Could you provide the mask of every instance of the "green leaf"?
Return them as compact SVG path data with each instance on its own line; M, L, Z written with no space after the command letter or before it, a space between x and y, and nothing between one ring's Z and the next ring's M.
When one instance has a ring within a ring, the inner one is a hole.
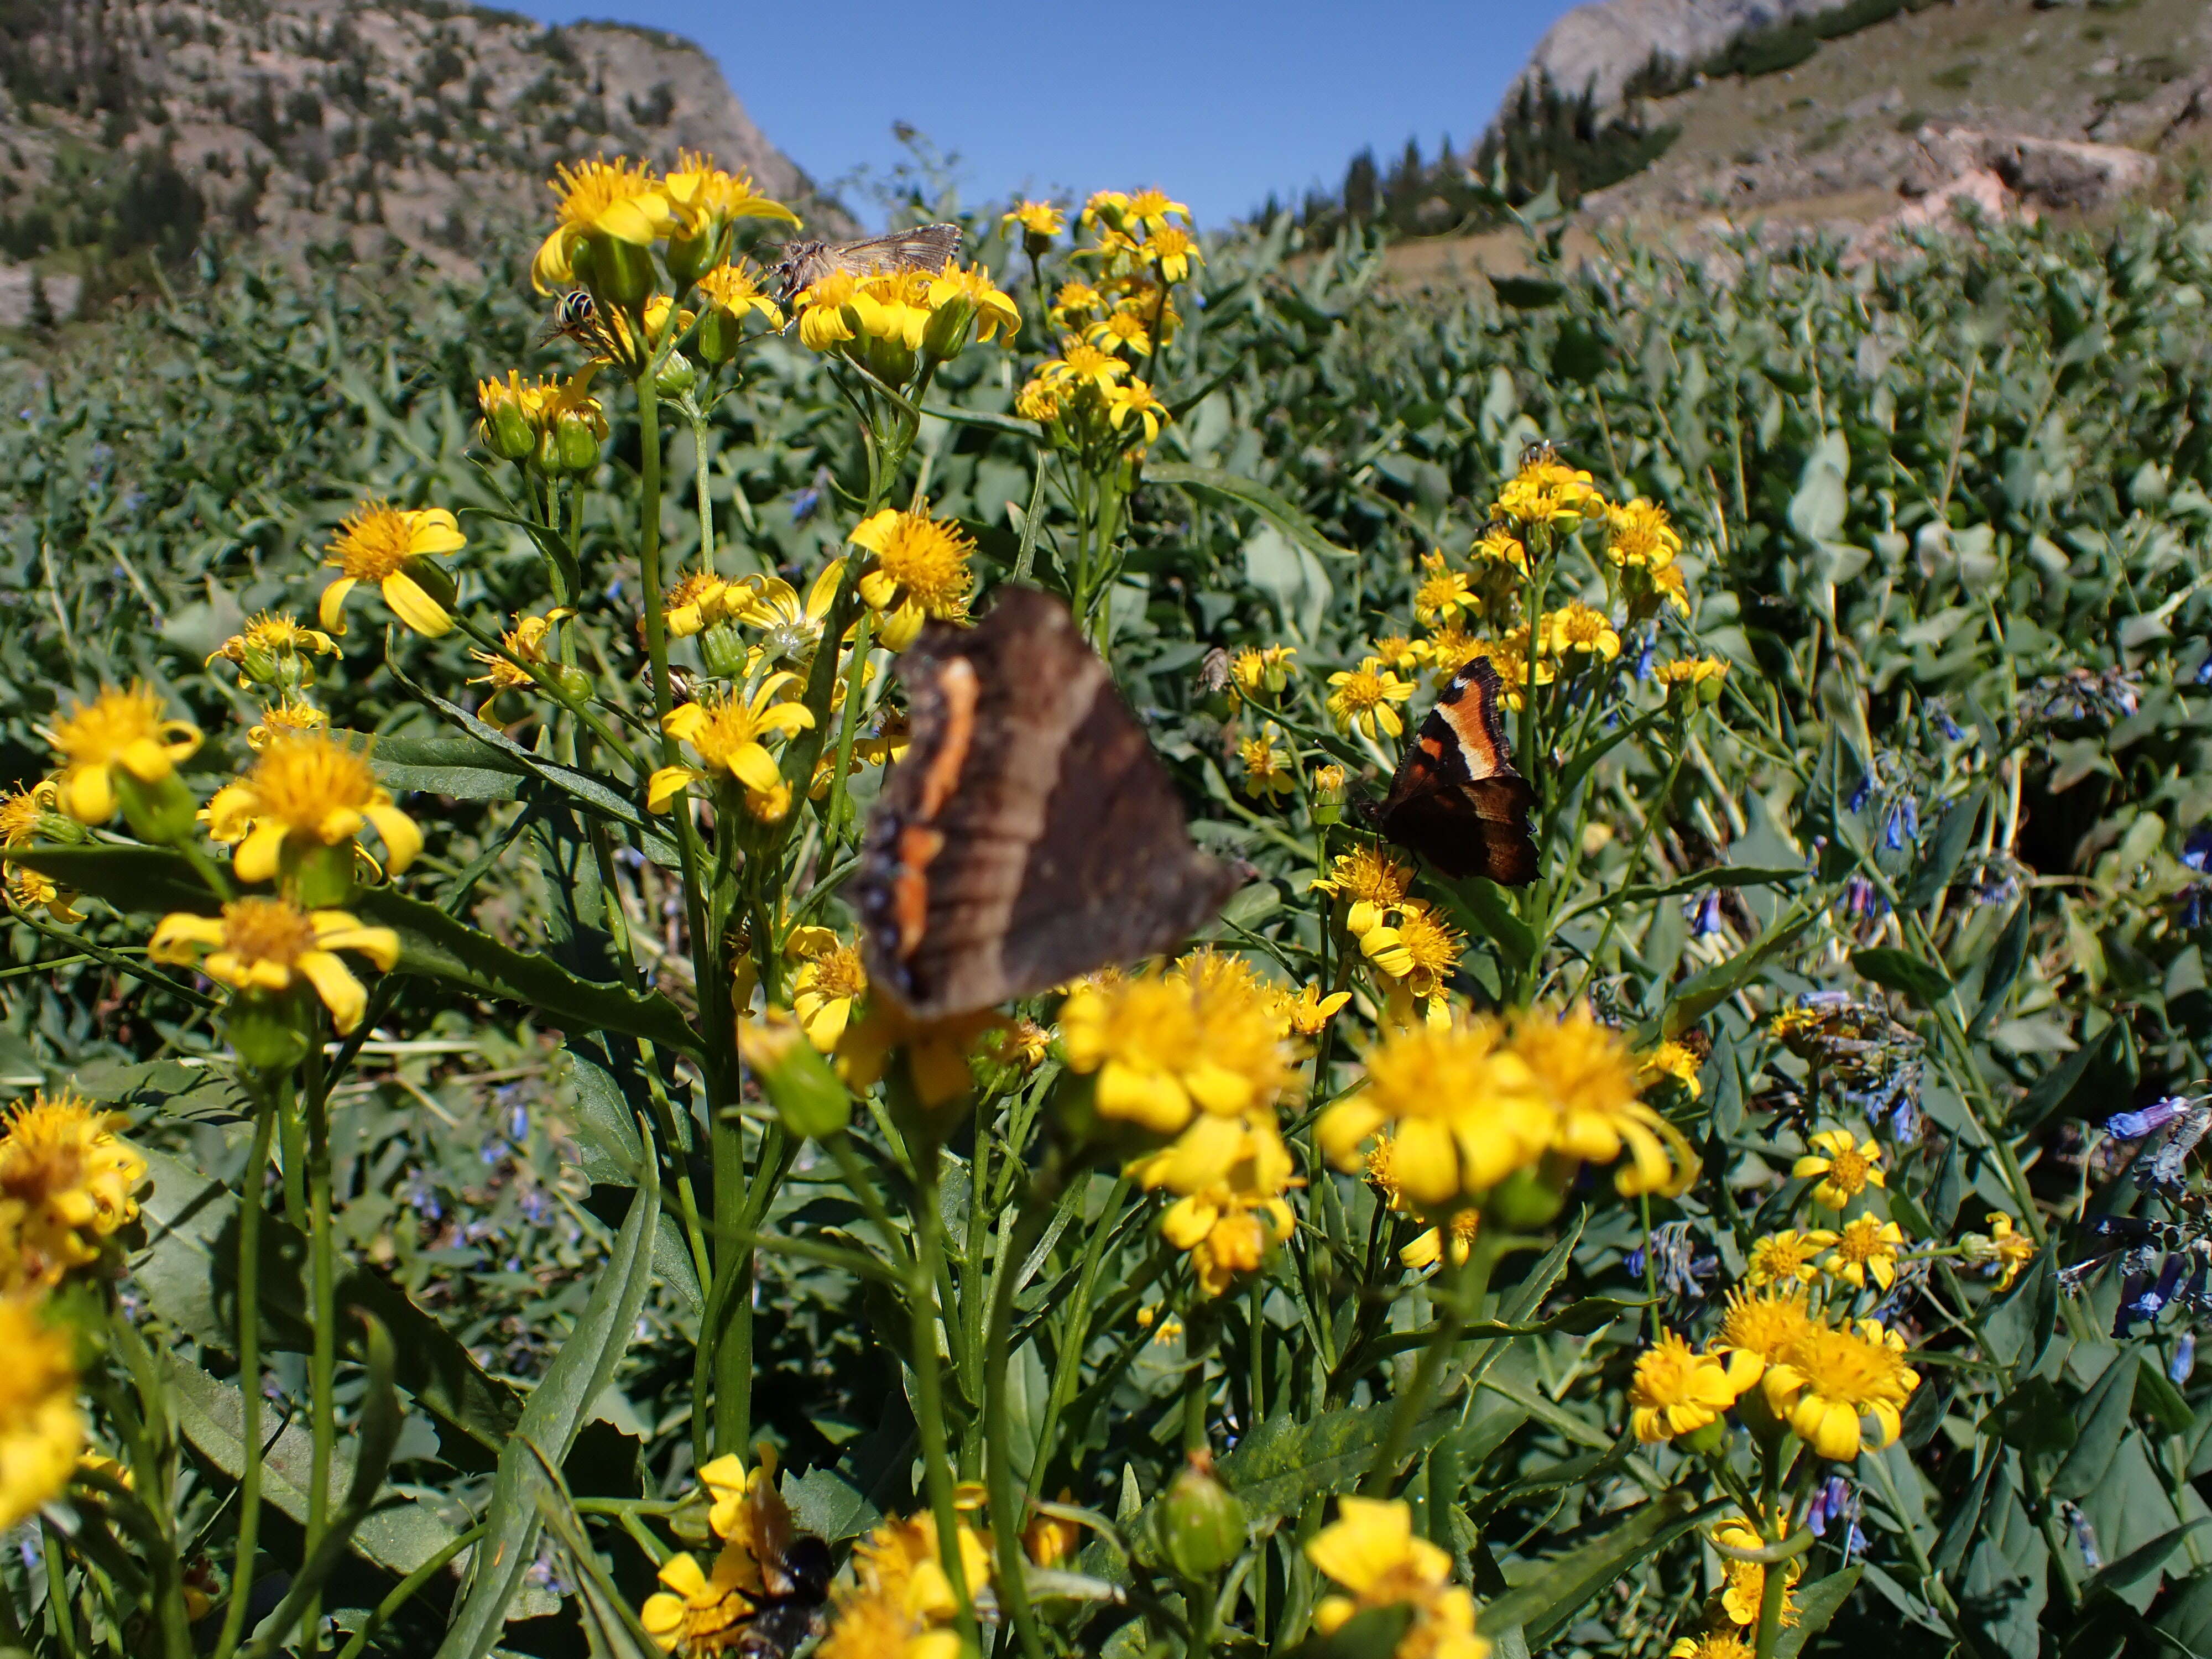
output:
M229 1188L159 1149L142 1149L152 1182L141 1207L149 1242L132 1263L133 1278L161 1317L199 1342L226 1352L236 1352L237 1200ZM523 1404L511 1387L483 1372L458 1339L389 1281L365 1266L345 1271L337 1287L339 1304L370 1313L392 1334L399 1357L397 1380L426 1410L496 1455L504 1448L519 1419ZM264 1344L277 1352L311 1352L313 1334L302 1272L307 1241L276 1215L264 1215L258 1279Z
M1810 1639L1822 1632L1849 1599L1863 1575L1863 1567L1856 1565L1803 1586L1795 1593L1798 1623L1780 1632L1774 1648L1775 1659L1796 1659Z
M2152 1352L2145 1352L2140 1355L2140 1374L2136 1392L2136 1407L2154 1419L2169 1434L2186 1434L2194 1424L2194 1413Z
M1526 1630L1532 1650L1541 1647L1579 1608L1626 1572L1652 1557L1693 1524L1698 1511L1696 1503L1678 1487L1639 1505L1622 1525L1574 1551L1545 1563L1532 1577L1480 1609L1477 1628L1486 1634L1518 1625Z
M1310 1498L1348 1492L1363 1478L1386 1436L1389 1413L1346 1406L1303 1421L1286 1415L1269 1417L1219 1462L1218 1477L1237 1492L1255 1516L1297 1514ZM1407 1453L1419 1453L1452 1426L1459 1415L1456 1407L1433 1413L1415 1428Z
M1601 1297L1587 1297L1579 1299L1549 1319L1536 1323L1471 1323L1465 1329L1466 1337L1516 1337L1559 1333L1584 1336L1603 1328L1626 1312L1653 1304L1648 1300L1625 1300Z
M920 406L922 414L951 422L1008 434L1035 441L1041 431L1036 422L1000 413L956 408L944 405L924 404Z
M1933 1006L1953 989L1952 982L1942 969L1907 951L1894 947L1871 947L1853 951L1851 960L1856 972L1877 984L1905 995L1923 1006Z
M2110 1109L2110 1102L2131 1099L2136 1074L2125 1020L2116 1020L2039 1079L2014 1110L2011 1127L2015 1133L2026 1133L2052 1115L2097 1116Z
M2032 908L2024 898L2014 908L1990 953L1982 982L1982 1000L1968 1026L1969 1038L1980 1038L2002 1014L2027 957Z
M1710 1012L1747 985L1770 959L1789 947L1820 913L1821 905L1810 897L1799 901L1778 916L1750 946L1727 959L1681 981L1672 988L1663 1014L1656 1024L1646 1021L1637 1036L1637 1046L1645 1046L1658 1036L1671 1037L1696 1024Z
M2017 1449L2031 1454L2054 1455L2072 1450L2080 1435L2073 1410L2052 1382L2040 1376L2032 1377L2004 1399L1983 1419L1980 1427Z
M640 998L615 985L582 980L568 973L543 955L517 951L435 908L387 888L371 888L359 894L351 908L365 922L392 927L401 936L398 971L413 973L532 1008L556 1026L619 1032L690 1054L700 1053L700 1039L673 1003L658 992Z
M486 1537L475 1552L470 1583L437 1653L437 1659L475 1659L490 1649L508 1617L531 1559L539 1522L533 1485L541 1447L554 1462L565 1457L592 1403L611 1381L632 1337L652 1277L652 1242L660 1207L658 1165L648 1161L642 1167L644 1177L585 1308L522 1413L515 1435L502 1452L488 1512Z
M1146 466L1143 482L1209 492L1231 500L1253 509L1297 544L1318 556L1352 559L1358 557L1353 550L1338 546L1323 537L1306 514L1272 488L1249 478L1220 470L1177 463L1161 462Z
M2100 1590L2116 1592L2127 1588L2162 1566L2188 1534L2212 1521L2212 1516L2200 1516L2171 1528L2114 1561L2095 1574L2081 1592L2085 1602Z
M1408 1605L1370 1609L1355 1614L1330 1635L1312 1637L1293 1648L1288 1659L1390 1659L1411 1622L1414 1610Z
M411 791L468 800L513 799L529 772L509 755L467 737L411 738L340 732L364 749L380 783L393 792Z
M2091 1388L2075 1414L2080 1428L2075 1443L2051 1478L2050 1490L2057 1497L2078 1499L2094 1492L2106 1478L2127 1429L2139 1368L2124 1353L2114 1358Z
M1756 885L1784 885L1806 878L1809 872L1803 866L1717 866L1692 872L1666 883L1631 886L1593 898L1561 919L1561 925L1581 915L1625 904L1650 902L1712 889L1732 889Z
M1947 808L1908 888L1901 896L1907 908L1925 908L1947 890L1963 860L1989 794L1986 784L1977 784L1966 797Z
M581 1619L594 1659L665 1659L665 1652L644 1630L635 1612L615 1586L600 1556L592 1547L588 1533L557 1470L532 1445L529 1468L542 1522L561 1549L576 1589Z
M1468 932L1489 939L1509 965L1519 972L1533 959L1537 946L1534 930L1518 916L1503 889L1486 879L1475 878L1450 884L1443 888L1450 908L1469 925Z
M108 845L36 847L9 850L6 857L81 893L100 898L125 915L162 915L179 911L202 915L216 914L220 902L182 854L165 848Z
M244 1401L234 1383L215 1378L172 1349L161 1351L159 1361L166 1368L169 1400L180 1431L210 1462L234 1480L245 1468ZM425 1506L404 1500L368 1514L353 1533L352 1546L367 1559L396 1575L405 1576L449 1544L456 1534ZM304 1424L294 1421L276 1434L260 1459L262 1495L286 1515L304 1524L308 1514L313 1438ZM333 1446L325 1509L335 1513L354 1483L356 1472L353 1436ZM278 1420L265 1404L261 1415L261 1434L267 1437Z

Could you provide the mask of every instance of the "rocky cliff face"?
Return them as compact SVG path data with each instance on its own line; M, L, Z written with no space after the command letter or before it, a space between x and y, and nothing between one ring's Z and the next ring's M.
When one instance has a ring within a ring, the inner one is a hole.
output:
M455 272L466 269L492 227L542 222L552 199L544 185L555 162L605 151L672 161L679 148L706 150L818 222L838 227L844 220L756 127L711 59L687 41L656 32L599 23L549 28L513 14L437 0L0 0L0 253L41 266L47 305L76 269L99 284L102 265L148 247L173 253L188 249L205 228L227 229L292 252L327 248L360 259L413 251Z
M1852 0L1593 0L1566 13L1542 37L1516 85L1547 76L1557 89L1573 97L1589 90L1600 111L1619 106L1626 84L1656 58L1679 67L1702 64L1747 33L1841 9Z

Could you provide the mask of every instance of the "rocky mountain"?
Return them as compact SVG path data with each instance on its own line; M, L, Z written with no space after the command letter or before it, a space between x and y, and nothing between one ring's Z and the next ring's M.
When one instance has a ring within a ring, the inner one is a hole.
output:
M1748 35L1850 9L1855 0L1593 0L1565 13L1542 35L1528 64L1501 104L1501 112L1513 106L1522 84L1544 81L1570 97L1589 93L1597 113L1617 110L1634 82L1656 64L1693 70L1722 55L1732 44Z
M704 149L817 222L841 228L844 216L758 131L712 60L690 42L657 31L597 22L547 27L511 13L441 0L0 0L0 325L45 310L66 315L88 282L95 295L145 255L176 257L212 228L301 255L327 250L360 261L410 252L460 273L494 228L542 223L552 200L544 185L555 162L605 152L672 161L678 149Z

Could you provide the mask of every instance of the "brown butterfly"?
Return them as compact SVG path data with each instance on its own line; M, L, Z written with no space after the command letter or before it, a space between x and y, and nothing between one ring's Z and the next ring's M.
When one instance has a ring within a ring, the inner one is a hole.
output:
M1479 656L1462 665L1415 732L1381 805L1366 807L1366 814L1386 838L1421 854L1449 878L1483 876L1504 885L1524 886L1538 873L1538 854L1528 823L1534 793L1515 767L1501 710L1502 684L1490 661Z
M930 623L898 662L911 708L911 746L889 775L868 823L856 890L871 982L920 1019L947 1018L1037 993L1094 969L1169 951L1217 913L1240 881L1237 873L1194 850L1173 781L1062 602L1036 590L1008 586L974 629Z
M775 299L787 307L797 295L839 270L863 277L912 270L939 271L947 259L957 258L963 240L962 228L955 224L938 222L848 241L795 240L784 245L781 258L768 272Z

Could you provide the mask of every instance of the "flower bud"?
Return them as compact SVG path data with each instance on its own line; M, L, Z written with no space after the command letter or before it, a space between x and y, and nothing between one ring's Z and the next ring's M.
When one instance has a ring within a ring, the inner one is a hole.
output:
M311 1039L296 1023L301 1012L296 996L272 997L243 994L234 997L223 1014L224 1032L239 1059L252 1070L271 1073L289 1072L307 1056Z
M722 228L720 221L709 218L698 234L692 236L671 236L665 246L665 259L671 277L679 288L690 286L717 263L716 255Z
M698 637L702 657L709 672L720 678L743 679L746 671L748 653L743 636L735 628L719 623L708 628Z
M973 301L963 296L948 301L932 313L923 332L923 350L933 359L943 362L957 356L964 346L975 309Z
M553 447L553 459L550 465L541 457L541 464L547 471L580 473L590 471L599 464L601 453L601 435L590 416L580 410L568 410L559 415L552 432L548 434Z
M697 380L697 372L695 367L681 351L672 350L659 370L655 381L656 391L662 397L672 399L679 398L689 392Z
M519 461L529 456L537 445L538 436L519 405L512 401L501 401L482 423L480 428L494 453L506 459Z
M1157 1543L1165 1560L1180 1577L1191 1581L1206 1580L1234 1561L1247 1543L1247 1515L1243 1502L1215 1477L1210 1452L1200 1450L1189 1453L1186 1467L1172 1480L1156 1517Z
M695 350L709 366L719 368L731 362L736 356L743 337L741 318L717 307L706 310L692 337Z
M842 1132L851 1121L852 1097L823 1056L815 1049L795 1019L787 1012L771 1007L759 1020L740 1020L737 1036L742 1058L755 1072L786 1130L795 1136L820 1138Z
M572 665L560 664L550 666L550 672L563 697L579 702L588 700L595 692L595 684L589 673Z

